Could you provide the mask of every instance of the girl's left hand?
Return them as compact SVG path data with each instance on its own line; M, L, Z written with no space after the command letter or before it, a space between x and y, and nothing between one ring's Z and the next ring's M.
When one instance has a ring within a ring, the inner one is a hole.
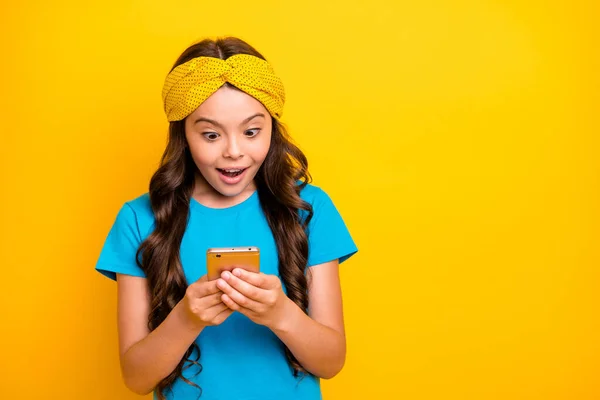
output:
M281 283L277 276L260 273L250 272L240 268L235 268L231 272L224 271L216 285L225 293L221 296L223 303L233 310L242 313L254 322L267 327L273 330L284 324L286 315L291 315L286 311L292 302L283 291Z

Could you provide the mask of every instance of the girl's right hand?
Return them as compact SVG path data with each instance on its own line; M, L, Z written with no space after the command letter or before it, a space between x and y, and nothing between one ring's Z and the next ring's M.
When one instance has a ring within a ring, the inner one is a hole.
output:
M223 293L217 286L217 280L209 281L205 275L187 287L185 295L179 304L183 307L185 317L194 328L202 329L207 326L211 326L218 325L225 321L233 311L222 302L221 297Z

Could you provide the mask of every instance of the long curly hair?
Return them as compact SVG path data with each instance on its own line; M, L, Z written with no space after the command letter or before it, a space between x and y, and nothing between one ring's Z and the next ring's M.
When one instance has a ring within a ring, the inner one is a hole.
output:
M150 180L149 195L155 221L155 229L139 247L136 258L139 265L145 273L151 295L151 311L148 317L148 326L151 331L159 326L185 294L187 286L180 259L180 247L189 216L189 205L194 186L195 174L199 172L191 156L185 137L185 120L170 122L167 146L161 158L160 165ZM306 313L308 309L307 280L305 273L308 257L307 227L313 215L312 206L300 198L300 192L311 180L306 157L299 148L292 143L283 124L272 117L272 135L269 151L255 178L260 203L276 242L279 260L279 275L290 299ZM172 68L200 56L220 58L224 60L236 54L249 54L265 59L257 50L239 38L226 37L215 39L206 39L190 46L179 57ZM194 342L188 349L177 367L155 387L159 400L165 400L165 392L179 378L202 391L198 385L183 376L184 364L190 362L185 368L196 364L201 372L199 345ZM286 346L285 351L292 373L297 376L306 372ZM301 219L300 210L306 211L305 217Z

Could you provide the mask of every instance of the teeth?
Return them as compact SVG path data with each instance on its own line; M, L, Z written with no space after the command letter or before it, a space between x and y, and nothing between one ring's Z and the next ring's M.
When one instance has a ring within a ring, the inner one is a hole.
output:
M228 172L229 173L233 173L241 171L241 169L232 169L234 170L225 169L224 171Z

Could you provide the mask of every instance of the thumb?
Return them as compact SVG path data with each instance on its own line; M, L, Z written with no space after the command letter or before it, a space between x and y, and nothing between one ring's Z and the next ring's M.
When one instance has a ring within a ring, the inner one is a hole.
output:
M200 283L204 282L207 282L208 280L208 278L206 274L204 275L196 281Z

